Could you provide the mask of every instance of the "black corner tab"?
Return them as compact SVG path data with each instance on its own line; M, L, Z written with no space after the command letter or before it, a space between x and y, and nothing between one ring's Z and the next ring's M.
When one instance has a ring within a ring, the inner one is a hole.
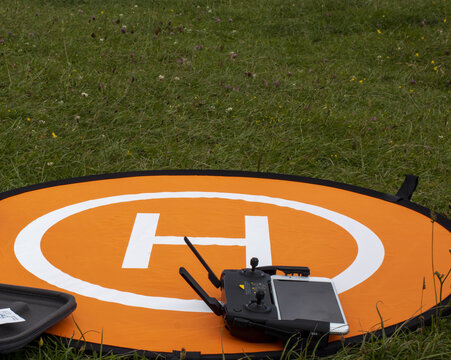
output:
M398 201L403 200L410 201L411 198L417 186L418 182L418 176L417 176L410 174L405 174L405 179L401 186L396 195L398 197Z

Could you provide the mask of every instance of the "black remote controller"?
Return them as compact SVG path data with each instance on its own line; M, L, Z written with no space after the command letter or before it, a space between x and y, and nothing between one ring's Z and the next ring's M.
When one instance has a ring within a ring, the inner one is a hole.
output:
M327 345L330 322L301 319L289 320L279 320L278 310L272 297L271 284L271 276L276 274L277 269L286 274L297 274L301 276L309 276L310 272L309 267L277 266L268 266L258 267L258 258L251 258L251 268L236 270L224 270L219 280L186 236L185 242L207 270L209 279L215 287L221 288L223 303L209 296L192 277L185 268L181 267L179 273L216 315L223 316L227 328L233 336L252 342L268 342L280 340L287 341L293 338L297 341L308 338L310 343L316 345L319 341L319 346Z

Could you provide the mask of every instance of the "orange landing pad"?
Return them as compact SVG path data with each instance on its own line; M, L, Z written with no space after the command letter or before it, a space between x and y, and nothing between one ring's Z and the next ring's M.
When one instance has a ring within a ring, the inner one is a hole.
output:
M364 334L381 328L380 311L385 329L416 318L450 297L450 282L446 282L439 299L439 283L433 272L446 274L450 267L450 221L440 215L432 222L429 210L408 201L374 191L328 181L284 175L218 171L162 171L104 175L73 179L37 185L0 194L0 223L1 243L0 282L63 291L75 295L78 306L73 315L50 329L49 333L68 338L83 339L115 349L135 349L158 353L169 353L182 350L204 354L236 354L281 351L281 343L265 344L246 343L230 336L221 318L211 313L178 273L179 266L185 266L210 295L219 298L220 293L208 280L204 269L183 242L183 235L194 239L196 246L217 275L224 269L245 268L251 256L260 257L260 265L289 265L310 267L312 276L333 278L350 330L347 339L355 339ZM331 343L339 339L332 336Z

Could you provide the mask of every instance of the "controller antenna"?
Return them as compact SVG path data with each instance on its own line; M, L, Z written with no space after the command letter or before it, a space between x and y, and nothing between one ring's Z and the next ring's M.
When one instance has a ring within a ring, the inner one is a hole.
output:
M204 267L207 270L208 274L208 278L213 285L217 288L221 287L221 282L214 273L205 261L200 254L192 244L189 239L185 236L184 239L185 242Z

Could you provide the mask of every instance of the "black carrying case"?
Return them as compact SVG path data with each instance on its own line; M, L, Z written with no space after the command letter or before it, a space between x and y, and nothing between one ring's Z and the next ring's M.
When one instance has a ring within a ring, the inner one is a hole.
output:
M0 309L10 308L16 314L26 321L12 323L0 324L0 353L8 353L19 349L39 336L49 328L57 323L66 317L74 311L77 305L75 299L72 295L61 292L35 288L10 285L0 284Z

